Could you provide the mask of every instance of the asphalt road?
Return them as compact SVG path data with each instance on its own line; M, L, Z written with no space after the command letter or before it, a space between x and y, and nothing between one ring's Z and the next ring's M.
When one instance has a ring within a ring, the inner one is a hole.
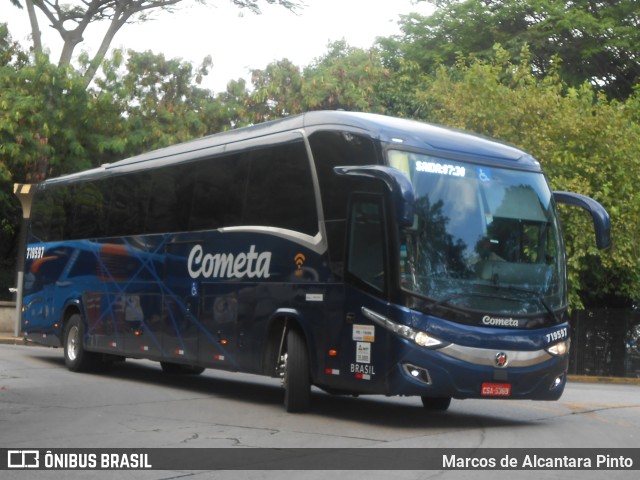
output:
M312 411L307 414L287 414L283 407L283 393L278 380L248 375L209 370L199 376L171 376L164 374L156 363L131 359L105 372L89 374L72 373L65 368L61 350L34 346L0 345L0 448L19 449L40 448L271 447L284 448L295 447L340 448L344 447L449 448L640 448L640 385L569 383L561 400L557 402L486 400L453 401L448 412L437 414L424 411L418 398L353 397L331 396L318 391L314 393ZM24 478L141 478L148 479L191 478L283 478L288 472L188 472L184 471L90 472L31 472L9 471L0 473L3 479ZM409 471L393 472L367 472L366 478L478 478L478 471ZM486 472L493 478L603 478L603 472L531 471ZM295 478L325 478L334 474L326 471L296 472ZM637 478L638 471L607 471L606 478ZM339 478L364 478L363 472L347 472Z

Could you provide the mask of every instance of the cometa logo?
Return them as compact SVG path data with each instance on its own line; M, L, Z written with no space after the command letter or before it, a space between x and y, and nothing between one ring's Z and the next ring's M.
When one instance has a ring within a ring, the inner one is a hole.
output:
M255 245L251 245L249 252L235 255L231 253L215 253L217 254L205 253L202 245L195 245L191 250L188 257L188 270L191 278L196 279L200 277L207 278L241 278L245 277L252 278L270 278L269 270L272 253L268 252L259 253L255 251Z
M519 323L517 319L510 318L496 318L488 316L484 316L482 319L482 323L485 325L500 326L519 327Z

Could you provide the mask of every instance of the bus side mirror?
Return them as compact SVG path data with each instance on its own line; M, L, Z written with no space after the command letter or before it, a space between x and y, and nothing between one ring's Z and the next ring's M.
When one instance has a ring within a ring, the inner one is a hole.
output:
M611 227L609 214L603 206L592 198L576 193L560 191L554 191L553 194L556 202L573 206L577 206L582 208L589 212L593 220L596 237L596 244L599 249L607 249L611 247L610 230Z
M348 175L380 180L385 184L390 193L391 199L395 213L397 222L404 227L409 227L413 225L414 221L414 212L415 196L412 184L407 176L400 171L394 168L386 166L373 165L371 166L342 166L334 167L334 172L339 175Z

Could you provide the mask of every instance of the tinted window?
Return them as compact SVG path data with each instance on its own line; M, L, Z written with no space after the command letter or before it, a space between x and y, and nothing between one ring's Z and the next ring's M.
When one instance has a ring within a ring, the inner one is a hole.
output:
M155 233L185 231L188 225L192 186L187 184L188 179L186 175L189 167L184 165L178 165L154 170L152 174L152 184L145 228L146 233Z
M367 137L346 132L326 131L319 131L311 135L309 139L313 154L320 187L332 272L340 278L343 274L344 248L345 244L347 207L350 194L355 191L380 191L380 187L375 182L367 181L351 177L343 177L336 174L332 169L337 166L358 165L371 165L379 163L373 140Z
M318 231L318 224L314 190L309 163L304 143L301 141L252 151L246 154L250 159L250 167L243 220L244 225L270 226L293 230L314 236Z
M346 132L326 131L320 131L311 135L309 139L313 154L321 192L325 220L346 219L348 199L351 192L356 191L365 191L372 189L372 183L358 179L336 175L332 169L337 166L374 165L379 163L374 144L371 138Z
M110 196L107 231L105 233L107 237L126 235L130 235L142 233L148 204L151 186L151 175L146 171L133 174L117 176L104 182L104 189L110 190Z
M39 189L35 197L31 212L32 224L32 234L37 241L54 241L62 239L67 228L67 210L69 206L68 188L64 186L58 186L52 187L50 186L45 189Z
M85 182L75 185L69 189L72 194L68 203L68 230L65 236L70 239L91 238L99 237L105 235L106 223L106 209L104 196L105 192L100 187L100 183L96 182Z
M235 155L219 158L209 159L196 163L189 169L187 174L192 191L191 208L189 222L189 230L213 229L228 226L239 226L242 221L243 197L245 191L248 171L248 159Z
M46 241L48 237L49 227L51 219L51 206L48 200L47 192L41 188L38 188L34 197L30 215L31 219L31 233L35 240L40 241Z
M386 275L385 262L385 242L384 213L381 198L359 198L351 204L349 240L348 272L360 283L367 288L372 288L378 291L384 291Z
M122 236L210 229L235 226L266 226L283 228L313 235L318 232L318 219L311 170L304 142L301 140L225 156L127 174L96 181L79 183L71 187L49 187L36 195L32 212L32 233L39 240L48 241L66 238L72 239Z

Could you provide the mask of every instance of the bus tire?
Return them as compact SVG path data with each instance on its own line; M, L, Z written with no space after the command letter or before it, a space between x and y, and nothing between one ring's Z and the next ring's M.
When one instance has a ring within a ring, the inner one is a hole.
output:
M95 353L86 351L83 344L84 334L84 323L80 314L76 313L71 315L66 325L64 337L64 352L65 364L70 371L78 372L91 370L97 365L97 357Z
M426 410L435 412L440 411L445 411L449 408L451 401L451 397L428 397L422 396L421 398L423 406Z
M284 402L286 411L290 413L303 413L309 410L311 390L309 370L310 372L309 356L304 338L301 333L292 328L287 335L287 347L284 378L285 395Z

